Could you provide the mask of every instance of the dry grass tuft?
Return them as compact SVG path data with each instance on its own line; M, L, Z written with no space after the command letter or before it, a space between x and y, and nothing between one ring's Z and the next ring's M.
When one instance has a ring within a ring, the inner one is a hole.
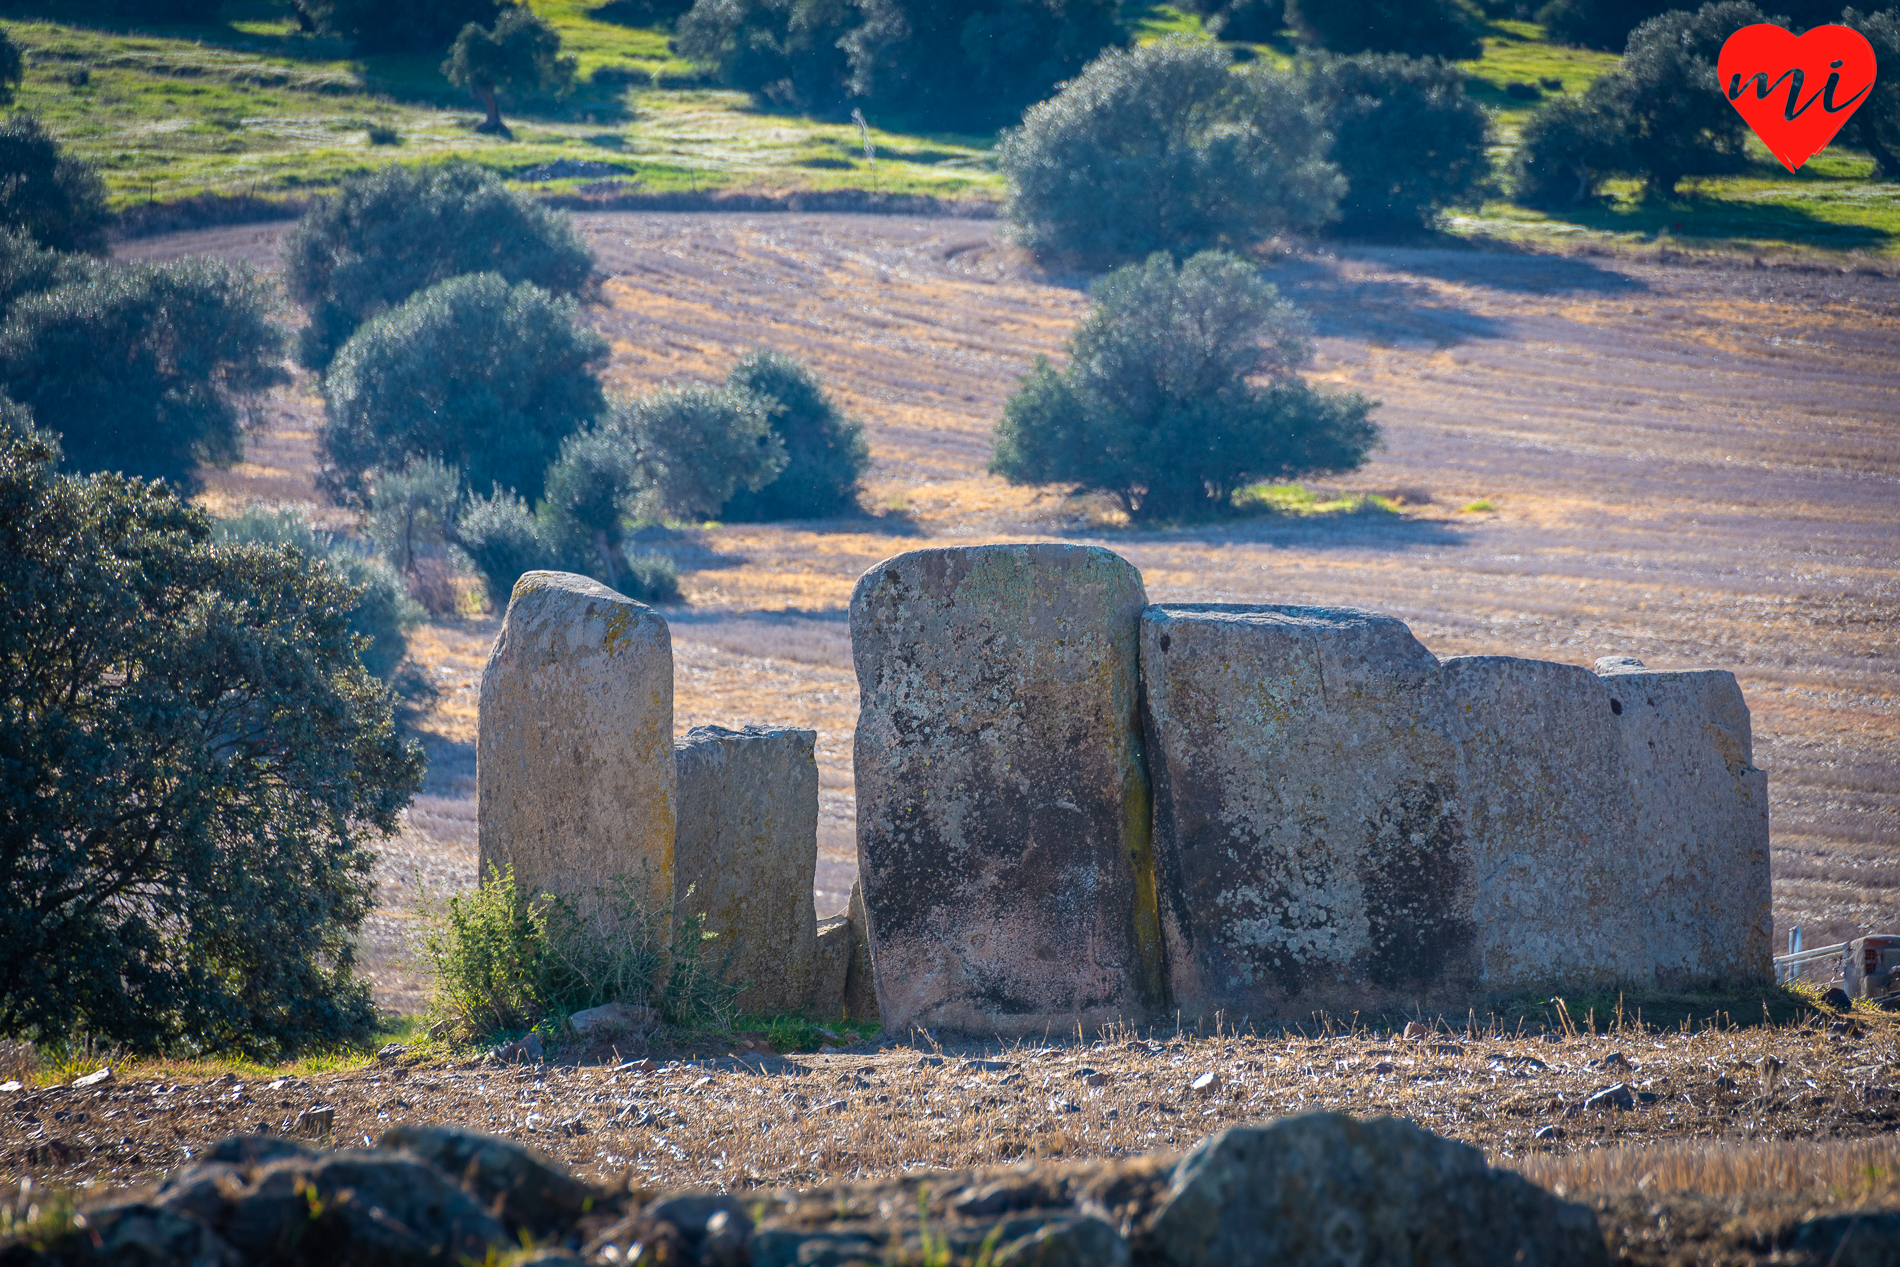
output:
M1900 1140L1885 1137L1859 1140L1675 1141L1581 1151L1561 1156L1533 1156L1508 1163L1530 1180L1561 1194L1640 1192L1653 1195L1688 1193L1709 1197L1773 1195L1823 1201L1891 1201L1900 1198Z

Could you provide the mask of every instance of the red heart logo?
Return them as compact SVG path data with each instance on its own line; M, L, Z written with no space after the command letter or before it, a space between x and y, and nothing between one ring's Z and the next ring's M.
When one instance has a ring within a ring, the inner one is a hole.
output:
M1725 42L1718 59L1718 77L1727 98L1773 154L1793 173L1828 144L1867 97L1876 76L1876 59L1870 43L1859 32L1842 25L1819 26L1798 37L1773 24L1754 24L1738 30Z

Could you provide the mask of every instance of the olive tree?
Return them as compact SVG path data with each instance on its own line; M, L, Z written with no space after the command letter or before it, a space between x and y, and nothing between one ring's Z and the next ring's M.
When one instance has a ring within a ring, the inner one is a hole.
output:
M631 515L651 521L709 519L740 490L759 491L786 468L786 445L771 427L768 403L744 390L695 384L621 398L616 403L608 428L625 438L637 464L637 484L625 502Z
M323 382L327 414L320 441L329 465L325 482L341 495L362 499L370 470L400 470L414 457L433 457L459 468L468 487L498 486L534 498L540 497L544 470L565 437L603 413L606 403L597 372L608 356L608 343L596 332L576 325L576 303L524 282L512 286L499 274L483 273L442 281L366 324L344 345Z
M287 337L272 318L276 302L270 283L248 268L198 256L173 261L87 269L80 280L24 295L13 302L0 329L0 387L32 411L39 425L58 434L68 463L84 471L114 469L189 485L198 463L227 464L243 456L242 414L247 398L288 379L282 360Z
M458 161L419 169L389 165L368 176L347 180L338 194L312 207L287 238L283 248L285 284L292 298L308 312L309 324L299 339L298 357L307 368L323 370L361 324L429 287L459 275L487 272L558 294L577 294L591 274L594 259L568 218L506 188L491 173Z
M1053 98L1029 109L1020 127L1005 134L997 155L1008 184L1006 212L1016 238L1037 253L1093 266L1140 259L1157 249L1183 254L1218 246L1242 247L1282 230L1313 228L1332 219L1345 183L1325 157L1327 138L1320 108L1305 99L1294 76L1257 65L1234 72L1227 52L1216 44L1171 37L1133 50L1107 52Z
M44 247L65 251L104 251L106 228L111 220L104 184L90 166L66 154L31 114L20 112L0 120L0 225L23 229Z
M1134 520L1174 519L1220 513L1238 488L1260 480L1356 469L1378 441L1378 428L1367 419L1373 404L1359 396L1314 392L1297 374L1312 354L1305 321L1248 262L1221 252L1202 252L1179 265L1159 251L1142 264L1119 267L1096 284L1090 313L1068 342L1069 365L1060 374L1042 357L1006 405L989 468L1014 483L1060 483L1112 494Z
M1641 23L1631 34L1619 69L1593 83L1585 98L1610 112L1619 122L1624 169L1644 176L1647 197L1670 197L1684 176L1733 172L1744 167L1747 125L1727 100L1717 81L1716 62L1723 44L1735 30L1767 20L1759 8L1739 0L1705 4L1695 12L1671 11Z
M492 25L510 0L379 0L290 0L302 23L324 34L351 40L358 54L388 53L429 55L443 52L467 24Z
M1362 54L1351 57L1321 57L1312 66L1309 79L1334 139L1329 156L1348 184L1339 208L1344 229L1429 228L1440 211L1453 206L1475 207L1489 186L1488 119L1482 107L1464 93L1464 74L1446 61L1395 54Z
M1467 11L1458 0L1287 0L1286 20L1305 43L1334 53L1347 54L1370 52L1463 59L1479 57L1483 49Z
M211 545L211 522L167 488L116 475L59 475L54 445L34 437L0 443L0 662L0 960L0 1034L51 1042L79 1033L133 1050L237 1051L261 1059L368 1036L375 1017L368 991L353 970L353 941L371 904L373 839L391 831L420 781L424 757L396 733L389 691L364 671L347 615L356 593L333 568L279 548Z
M559 56L560 38L552 26L525 8L511 7L503 11L490 30L472 22L462 29L440 71L455 86L466 88L484 104L487 115L475 131L513 137L501 118L499 94L541 91L563 93L573 84L578 59Z
M1865 36L1874 48L1878 65L1886 72L1877 76L1867 98L1849 121L1854 130L1854 138L1875 160L1875 176L1888 181L1900 180L1900 7L1868 14L1849 8L1843 14L1840 20Z
M727 521L746 522L827 517L856 512L858 484L870 461L861 426L838 410L817 375L794 358L759 347L746 355L727 376L726 385L763 401L771 431L783 447L787 461L777 475L756 490L741 485L718 514Z

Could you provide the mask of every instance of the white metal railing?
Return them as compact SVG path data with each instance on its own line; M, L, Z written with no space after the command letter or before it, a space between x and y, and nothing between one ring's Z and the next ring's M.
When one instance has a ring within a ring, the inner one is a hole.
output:
M1802 949L1802 931L1798 926L1789 931L1789 953L1774 958L1776 981L1783 984L1793 981L1807 964L1831 958L1838 961L1850 944L1845 942L1806 950Z

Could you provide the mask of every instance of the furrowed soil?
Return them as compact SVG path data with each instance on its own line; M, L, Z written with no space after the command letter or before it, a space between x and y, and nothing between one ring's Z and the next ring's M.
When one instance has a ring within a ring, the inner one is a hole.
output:
M1402 618L1436 654L1509 654L1589 665L1600 655L1633 654L1653 668L1722 667L1736 672L1753 713L1755 762L1769 773L1777 939L1799 924L1809 946L1900 924L1900 565L1900 282L1871 272L1433 249L1290 250L1266 274L1314 317L1317 380L1376 398L1387 444L1361 472L1313 485L1322 495L1381 493L1397 511L1273 516L1158 531L1131 529L1107 505L986 475L991 430L1019 376L1060 345L1086 308L1085 279L1043 274L1006 246L993 222L868 216L602 214L578 217L607 277L590 319L611 339L616 387L717 379L755 343L804 357L865 426L874 460L858 520L677 530L644 543L676 559L689 602L666 613L676 639L677 727L771 721L819 731L821 915L841 908L855 872L850 744L857 705L845 615L852 583L881 558L922 545L1047 538L1106 545L1137 564L1153 601L1300 603L1360 607ZM1471 1042L1459 1053L1379 1055L1375 1040L1247 1040L1118 1053L1109 1085L1074 1093L1060 1078L1082 1049L1014 1058L1016 1078L916 1065L917 1053L800 1059L808 1074L697 1071L636 1076L602 1069L368 1071L265 1090L180 1089L149 1121L191 1119L191 1129L135 1147L139 1163L106 1161L129 1128L98 1129L79 1167L92 1175L172 1164L190 1141L283 1118L306 1101L336 1102L339 1137L355 1139L404 1116L467 1122L533 1140L585 1169L634 1171L657 1182L808 1182L917 1164L960 1166L1038 1153L1183 1147L1215 1125L1312 1104L1397 1112L1515 1158L1537 1125L1561 1125L1557 1150L1630 1139L1880 1134L1895 1129L1885 1076L1844 1071L1895 1059L1890 1038L1874 1054L1819 1032L1785 1030L1658 1039L1652 1052L1622 1047L1659 1099L1629 1112L1561 1117L1580 1096L1620 1079L1585 1066L1611 1049ZM430 780L382 864L383 902L363 948L380 1002L399 1012L419 1009L425 981L405 949L421 901L473 885L475 689L498 622L492 615L440 621L416 632L412 654L440 693L414 708L411 725L431 754ZM245 465L208 474L203 503L220 512L260 500L309 502L320 403L309 384L274 396ZM205 251L274 268L280 225L142 239L121 252L146 259ZM1757 1041L1804 1069L1799 1088L1715 1083ZM1189 1072L1219 1068L1226 1090L1206 1105L1186 1097ZM224 1112L180 1110L188 1094ZM7 1163L22 1166L23 1123Z

